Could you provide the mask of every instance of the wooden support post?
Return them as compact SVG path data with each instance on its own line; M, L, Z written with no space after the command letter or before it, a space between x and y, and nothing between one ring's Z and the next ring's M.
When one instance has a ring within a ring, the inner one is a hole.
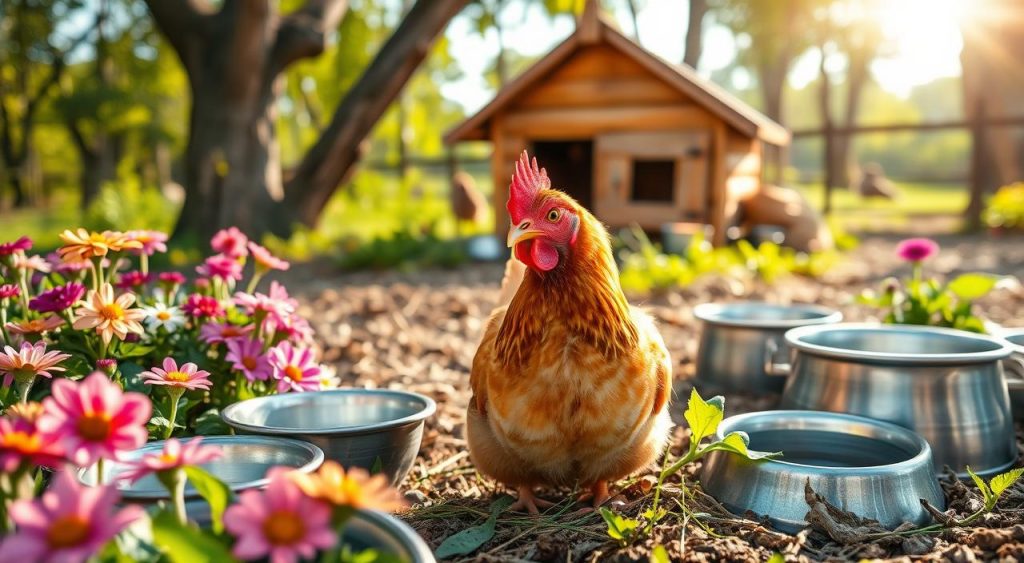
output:
M964 212L964 228L969 231L977 231L982 227L981 216L984 205L986 187L984 183L985 176L984 172L986 131L985 106L983 97L979 95L977 99L971 121L972 145L971 162L969 176L969 203Z

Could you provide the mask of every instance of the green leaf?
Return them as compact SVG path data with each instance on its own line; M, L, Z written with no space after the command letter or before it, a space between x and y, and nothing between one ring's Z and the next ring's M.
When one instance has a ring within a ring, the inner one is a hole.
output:
M650 559L651 563L670 563L670 559L666 549L663 545L657 545L653 550Z
M507 496L503 496L492 503L490 507L490 516L484 523L461 531L447 538L436 550L435 556L440 559L450 558L459 555L467 555L475 551L494 536L498 516L513 503L513 499Z
M223 531L223 514L233 497L231 489L222 481L200 467L196 466L186 466L184 470L188 479L196 490L210 506L212 526L213 531L218 534Z
M710 401L704 401L694 387L691 393L684 416L691 430L691 443L696 444L706 437L714 434L723 418L723 409L719 405L718 399L714 398Z
M633 537L639 524L636 520L624 517L602 506L599 510L608 527L607 532L608 536L613 539L618 540L621 545L626 545Z
M227 547L211 536L191 527L181 525L173 513L165 510L158 513L152 522L153 535L155 542L165 553L170 563L215 563L236 561L229 551Z
M748 459L755 461L771 459L782 456L782 452L765 452L753 451L748 449L748 440L745 434L741 432L732 432L720 441L714 442L705 447L701 452L720 451L725 451L740 455Z
M967 465L966 470L969 475L982 494L985 504L991 508L990 503L990 499L993 499L993 495L991 490L981 477L974 473L971 468Z
M767 561L766 563L785 563L785 558L780 552L775 552Z
M372 466L369 471L370 475L375 475L381 473L383 469L383 462L381 457L377 456Z
M997 475L990 480L989 485L994 495L997 499L1024 474L1024 468L1019 468Z
M142 380L140 376L141 372L145 370L143 367L133 362L121 362L118 366L122 379L125 391L133 391L149 395L152 385L146 385Z
M997 284L1001 277L996 275L979 273L964 273L953 280L947 285L948 290L953 292L959 298L965 300L975 300L989 293Z
M212 408L199 415L196 420L194 430L196 435L207 436L226 435L231 433L230 427L221 418L219 409Z

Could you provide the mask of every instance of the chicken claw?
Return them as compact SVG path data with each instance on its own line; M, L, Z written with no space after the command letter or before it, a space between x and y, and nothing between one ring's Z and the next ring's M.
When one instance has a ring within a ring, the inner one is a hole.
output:
M518 500L509 506L508 510L513 511L521 511L524 509L530 514L537 517L540 513L539 508L549 508L556 505L555 503L538 498L534 494L531 487L527 486L520 486L518 489Z
M592 485L589 491L581 495L577 498L577 502L582 502L591 501L593 508L586 508L577 512L580 514L590 512L602 506L611 498L611 494L609 493L607 481L600 481Z

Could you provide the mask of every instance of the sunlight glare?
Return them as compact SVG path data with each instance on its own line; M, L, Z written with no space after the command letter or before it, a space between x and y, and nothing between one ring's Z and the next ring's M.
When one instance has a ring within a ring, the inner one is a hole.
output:
M962 47L960 24L972 16L972 0L889 0L878 4L878 18L885 36L893 45L892 53L876 61L874 68L879 78L895 90L907 92L914 86L941 76L959 75L959 53Z

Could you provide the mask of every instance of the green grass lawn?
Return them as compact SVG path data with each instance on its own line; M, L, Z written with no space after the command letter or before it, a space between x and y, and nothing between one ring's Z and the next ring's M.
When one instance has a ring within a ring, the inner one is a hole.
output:
M906 230L913 227L912 220L923 216L945 216L950 218L951 224L956 225L968 202L967 186L956 183L934 183L893 181L899 195L891 201L880 198L864 199L850 190L834 190L832 198L832 220L837 221L845 230L866 231ZM821 184L796 184L796 188L804 194L815 209L823 210L824 190Z

